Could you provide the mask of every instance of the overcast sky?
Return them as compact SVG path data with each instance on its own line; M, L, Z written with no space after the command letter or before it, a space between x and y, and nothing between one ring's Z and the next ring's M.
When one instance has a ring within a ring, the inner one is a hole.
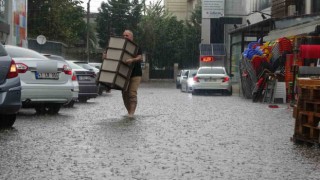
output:
M91 0L90 3L90 12L98 12L98 11L99 6L100 8L101 2L105 2L108 0ZM88 0L83 0L84 3L81 5L83 6L85 10L87 10L87 6ZM149 2L156 2L160 0L146 0L146 3L148 6ZM163 2L163 0L162 0L162 4Z

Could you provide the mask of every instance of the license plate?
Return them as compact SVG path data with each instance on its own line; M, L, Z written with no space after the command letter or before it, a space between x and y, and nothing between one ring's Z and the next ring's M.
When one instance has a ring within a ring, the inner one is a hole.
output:
M36 79L55 79L55 80L59 79L59 73L42 73L36 72L35 75Z
M90 81L91 79L91 77L89 76L78 76L78 80L83 81Z
M215 82L216 80L217 79L213 79L209 78L211 79L205 79L205 82Z

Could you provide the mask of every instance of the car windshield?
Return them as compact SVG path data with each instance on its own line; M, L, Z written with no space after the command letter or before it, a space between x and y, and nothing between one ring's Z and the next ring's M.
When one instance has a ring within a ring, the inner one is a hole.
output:
M73 69L84 69L84 68L72 62L68 61L69 66Z
M225 71L223 69L217 68L200 68L198 72L198 74L225 74Z
M196 75L197 71L198 70L191 70L189 74L189 77L194 77Z

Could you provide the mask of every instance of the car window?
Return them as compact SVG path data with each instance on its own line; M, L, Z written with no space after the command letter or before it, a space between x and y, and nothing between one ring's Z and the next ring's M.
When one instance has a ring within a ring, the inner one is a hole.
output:
M197 71L198 70L191 70L189 74L189 77L194 77L196 75Z
M81 66L86 69L93 69L93 67L87 64L81 63L75 63Z
M187 70L183 72L183 76L188 76L188 72L190 71Z
M84 68L72 62L68 62L68 63L72 70L73 69L84 69Z
M7 56L8 55L3 46L1 44L0 46L0 56Z
M31 58L48 59L48 58L41 54L35 51L29 49L23 48L19 48L7 46L6 45L6 49L9 55L13 58L26 57Z
M198 72L198 74L225 74L225 71L223 69L217 68L200 68Z

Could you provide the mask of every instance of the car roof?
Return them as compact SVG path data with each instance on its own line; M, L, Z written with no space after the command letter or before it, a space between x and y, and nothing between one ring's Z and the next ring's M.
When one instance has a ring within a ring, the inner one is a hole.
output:
M224 67L218 66L203 66L199 68L200 70L200 68L204 69L204 68L208 69L212 68L210 69L226 69Z

